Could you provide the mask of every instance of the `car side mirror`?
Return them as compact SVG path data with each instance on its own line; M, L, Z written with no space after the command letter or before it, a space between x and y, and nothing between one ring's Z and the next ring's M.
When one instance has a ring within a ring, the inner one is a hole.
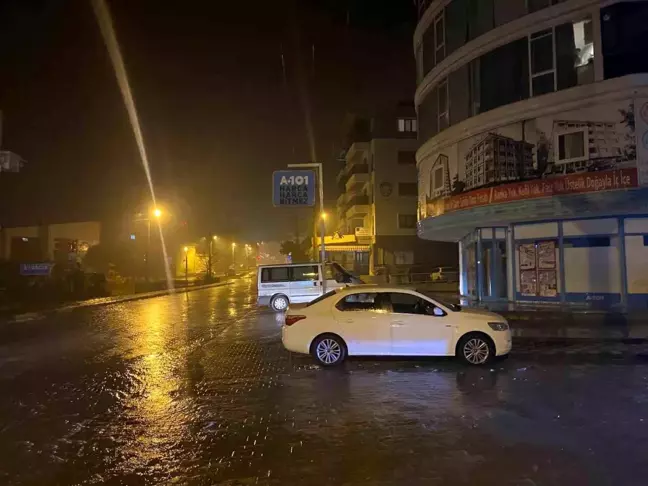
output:
M436 306L432 305L428 305L427 307L426 305L426 313L429 315L438 316L436 317L441 317L445 315L445 312L440 308Z

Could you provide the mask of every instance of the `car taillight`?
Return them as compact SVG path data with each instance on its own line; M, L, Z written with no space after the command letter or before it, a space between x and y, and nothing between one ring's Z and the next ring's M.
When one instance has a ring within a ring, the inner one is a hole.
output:
M302 315L287 315L285 318L285 324L286 326L290 326L297 322L301 320L306 319L306 316Z

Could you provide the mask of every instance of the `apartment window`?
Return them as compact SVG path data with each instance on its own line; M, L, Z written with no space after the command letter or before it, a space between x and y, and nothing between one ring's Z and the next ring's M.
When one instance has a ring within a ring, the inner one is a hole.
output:
M447 56L465 44L467 40L467 0L453 0L444 8L444 25L446 37L445 42Z
M447 79L441 82L437 87L438 105L438 123L439 131L443 130L449 126L449 113L448 88Z
M443 10L436 18L434 21L435 41L435 65L438 65L445 57L445 26Z
M398 165L416 165L416 151L398 151Z
M621 2L601 9L601 33L603 53L604 77L608 79L635 73L648 73L648 57L645 52L645 47L648 43L648 2Z
M409 132L410 133L417 133L417 120L414 118L399 118L398 121L398 131L405 133Z
M398 214L398 227L401 229L416 229L417 218L415 214Z
M420 82L424 78L425 74L423 63L423 44L421 41L416 47L416 58L417 80Z
M467 10L468 18L468 23L467 27L468 33L468 39L473 40L494 28L494 9L493 0L468 0L468 6Z
M528 13L532 13L537 11L562 2L566 0L526 0L527 4Z
M564 89L579 85L583 85L594 81L594 60L593 27L592 20L588 19L572 22L555 27L555 39L557 82L557 90Z
M558 147L557 162L565 163L584 160L588 158L586 150L587 129L583 129L581 130L559 134L557 135L558 143Z
M496 49L485 54L472 65L473 73L471 77L471 94L473 105L479 107L479 114L529 97L529 56L528 39L524 37Z
M411 250L409 251L394 251L394 263L397 265L414 265L414 254Z
M553 29L547 29L530 35L529 42L530 73L531 93L533 97L555 91L556 70L555 69L555 50Z
M520 0L494 0L494 20L495 26L500 26L523 16L527 14L527 9L524 1Z
M398 183L398 192L399 196L417 196L418 192L417 183Z

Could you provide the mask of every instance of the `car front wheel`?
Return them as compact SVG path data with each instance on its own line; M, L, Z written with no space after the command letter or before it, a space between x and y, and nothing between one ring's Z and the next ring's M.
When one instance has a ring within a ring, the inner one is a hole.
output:
M473 333L465 335L461 338L457 346L457 356L464 362L470 365L478 366L488 364L495 356L495 348L492 342L492 340L485 335L480 333Z
M337 336L329 334L318 337L312 345L312 355L319 364L323 366L332 366L340 364L345 360L347 353L346 346L343 340Z

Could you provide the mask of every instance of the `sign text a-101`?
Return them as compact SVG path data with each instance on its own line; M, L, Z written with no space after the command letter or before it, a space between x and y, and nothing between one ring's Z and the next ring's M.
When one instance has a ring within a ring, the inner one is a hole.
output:
M278 206L303 207L314 206L315 202L315 172L310 170L282 170L273 172L273 205Z

